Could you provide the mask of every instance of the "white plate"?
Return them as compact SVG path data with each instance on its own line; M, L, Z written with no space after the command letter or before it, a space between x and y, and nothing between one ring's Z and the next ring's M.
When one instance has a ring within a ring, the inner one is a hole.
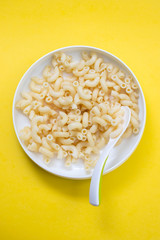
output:
M91 177L92 171L89 174L85 171L83 163L79 161L79 162L72 165L69 169L64 166L63 160L59 160L55 159L51 164L47 165L43 162L41 154L34 153L29 151L20 139L18 135L19 131L24 127L29 124L28 118L15 108L16 101L20 99L20 94L22 90L28 90L29 81L32 76L42 76L42 71L45 66L51 62L52 57L55 52L62 51L73 56L73 59L77 60L80 59L80 54L83 50L88 51L96 52L99 57L103 57L106 62L110 62L117 66L125 72L133 76L134 80L138 85L140 90L139 97L139 101L140 115L139 115L141 123L139 134L135 136L132 136L126 140L125 140L118 146L113 149L110 155L104 170L104 174L105 174L115 169L125 162L133 152L136 148L142 136L144 129L146 117L146 109L144 96L142 90L138 81L132 71L128 67L127 65L123 63L120 59L109 53L103 50L97 48L85 46L71 46L56 50L47 54L38 60L29 68L20 81L15 93L13 104L13 121L16 134L19 141L22 147L28 156L39 166L49 172L59 176L74 179L86 179Z

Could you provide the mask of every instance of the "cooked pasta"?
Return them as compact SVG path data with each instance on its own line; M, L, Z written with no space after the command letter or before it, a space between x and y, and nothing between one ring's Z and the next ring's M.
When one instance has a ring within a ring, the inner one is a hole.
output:
M53 157L57 155L57 159L65 159L65 166L68 167L79 158L83 159L86 170L94 167L99 156L99 152L107 143L110 137L115 138L119 136L123 129L123 112L120 106L128 106L131 111L131 118L129 126L121 138L125 138L129 137L133 134L138 134L140 126L138 102L138 86L134 81L132 76L126 74L116 66L109 63L105 63L103 58L99 58L95 53L90 53L82 52L82 59L78 62L73 61L71 56L66 55L65 53L59 52L54 55L50 65L46 66L44 70L41 78L36 77L32 77L29 85L30 91L21 93L22 97L16 104L16 108L21 110L29 118L31 125L23 128L20 132L20 137L27 146L28 150L41 153L46 164L50 163Z

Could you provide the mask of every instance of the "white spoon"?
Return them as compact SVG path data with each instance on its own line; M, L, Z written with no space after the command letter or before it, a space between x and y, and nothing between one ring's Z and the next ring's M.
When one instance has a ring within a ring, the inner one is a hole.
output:
M90 186L89 201L92 205L97 206L99 206L100 202L100 195L101 179L103 174L103 170L107 160L110 152L114 146L118 141L125 131L128 126L130 121L131 113L130 109L127 107L121 107L125 110L124 117L123 130L121 134L118 137L113 139L111 137L107 145L104 149L94 169L92 177Z

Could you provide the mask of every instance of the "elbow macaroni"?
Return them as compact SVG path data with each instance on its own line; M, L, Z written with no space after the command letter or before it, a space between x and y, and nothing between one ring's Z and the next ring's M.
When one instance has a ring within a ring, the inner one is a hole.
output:
M131 111L131 117L130 124L122 137L126 138L139 132L140 123L139 118L138 97L139 97L137 84L134 83L132 76L128 76L117 67L109 63L105 63L103 58L98 58L96 54L83 52L82 59L78 62L72 61L72 57L62 53L56 53L51 61L51 65L46 66L43 71L42 78L32 77L29 85L30 91L21 93L22 97L16 104L16 108L21 110L29 119L32 125L23 128L20 132L20 137L27 146L28 150L41 153L46 164L49 164L52 158L57 154L58 159L66 158L65 166L69 166L79 158L83 159L86 170L96 165L96 160L91 158L91 154L95 154L98 159L100 149L106 145L110 137L114 138L120 135L123 129L122 119L123 113L121 106L128 106ZM68 75L63 75L65 71Z

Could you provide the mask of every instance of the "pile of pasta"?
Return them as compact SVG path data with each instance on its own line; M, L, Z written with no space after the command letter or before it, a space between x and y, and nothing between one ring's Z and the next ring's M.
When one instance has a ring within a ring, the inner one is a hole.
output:
M123 130L123 113L122 106L128 106L131 111L131 119L129 125L122 138L126 138L133 134L137 134L139 131L138 87L133 80L132 76L127 75L116 66L109 63L105 63L103 58L98 57L95 53L82 52L82 59L79 61L73 61L71 56L61 52L55 53L50 65L46 66L44 70L42 78L36 77L32 77L29 85L30 91L21 93L22 97L16 104L16 108L20 109L30 120L30 125L23 128L20 132L20 137L24 142L30 151L41 153L46 164L50 162L55 156L59 159L65 159L65 166L70 166L72 162L76 162L78 158L83 159L86 170L88 170L96 164L100 151L107 143L110 137L113 138L117 137Z

